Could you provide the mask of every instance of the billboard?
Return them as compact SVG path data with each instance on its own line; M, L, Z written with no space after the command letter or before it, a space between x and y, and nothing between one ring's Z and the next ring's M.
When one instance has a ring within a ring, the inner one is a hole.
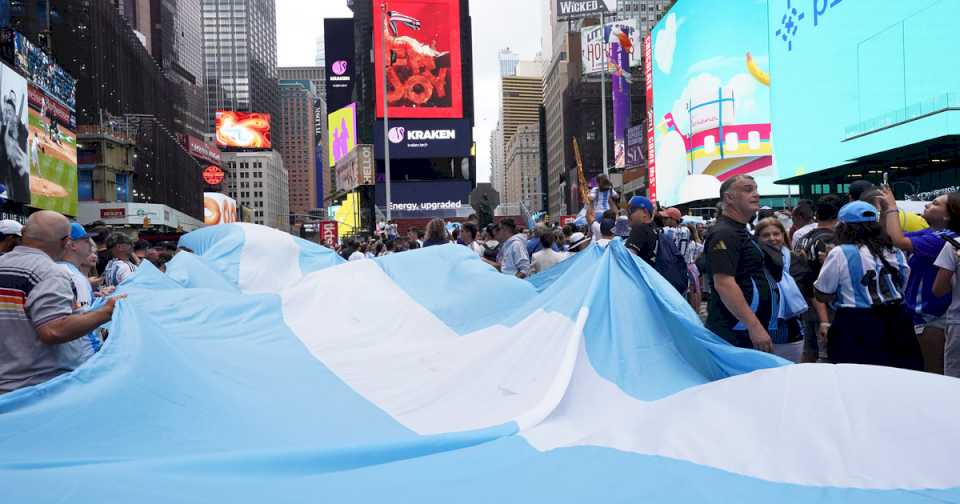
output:
M597 16L610 10L606 4L606 0L557 0L555 12L558 18L562 20L586 17Z
M391 210L393 218L447 218L461 216L465 217L474 212L473 208L469 205L469 195L472 190L472 182L464 180L447 180L443 181L407 182L392 182L391 187ZM376 205L380 208L385 208L385 188L383 183L376 184L375 195Z
M73 110L69 109L56 100L51 98L31 83L28 87L29 121L28 156L29 160L31 201L30 206L41 209L50 210L73 216L77 215L78 188L76 118Z
M324 169L327 150L323 140L323 134L326 127L325 122L326 117L323 98L318 95L314 101L314 109L315 129L314 133L315 151L314 165L315 171L315 187L317 198L317 206L322 209L325 205L324 197L325 191L325 173Z
M0 198L28 205L31 201L30 182L30 163L28 151L28 124L27 81L11 68L5 65L0 65L0 118L0 186Z
M653 95L653 116L648 124L654 131L655 152L651 158L650 186L655 188L656 198L668 205L718 197L721 181L738 174L748 174L756 178L762 195L787 193L786 187L773 185L777 175L774 168L770 105L769 49L766 2L732 2L719 10L711 0L680 0L652 31L648 96Z
M221 224L234 223L238 221L238 215L237 210L238 208L237 201L221 193L210 193L204 193L204 224L208 226Z
M919 0L912 2L875 2L857 1L805 2L769 0L770 58L775 87L771 106L776 122L777 142L774 147L778 172L781 180L844 165L865 156L960 133L960 65L953 64L950 55L960 51L960 38L955 34L954 20L960 17L960 1ZM946 179L933 184L948 186L955 185Z
M329 166L333 168L339 160L344 158L357 146L357 129L356 102L335 111L328 115L328 133L327 137Z
M375 181L373 152L371 145L359 145L354 149L344 158L337 162L335 169L336 182L338 191L347 192L354 190L357 186L373 185Z
M461 63L460 0L372 0L374 13L381 13L381 3L385 3L387 15L381 25L379 14L375 14L373 51L375 55L377 117L383 117L383 79L384 53L380 48L384 40L389 58L386 65L387 97L390 118L463 118L462 70Z
M193 157L203 161L218 165L222 163L222 156L220 151L215 147L201 140L186 134L183 138L183 144Z
M388 140L390 144L390 157L398 159L411 159L445 157L466 157L470 155L472 144L472 128L468 119L440 120L390 120L389 122ZM384 158L383 138L383 121L376 121L374 136L377 160Z
M609 68L609 57L610 45L615 42L625 49L628 56L629 67L639 67L642 63L642 54L640 50L642 43L638 19L626 19L606 23L602 26L598 25L581 29L581 51L582 71L584 75L600 73L605 67Z
M26 75L29 81L41 89L49 96L54 98L71 110L76 110L76 80L58 65L40 48L32 43L22 34L18 32L13 34L14 54L15 65L22 75Z
M630 168L641 166L644 160L644 153L643 155L644 145L643 143L645 124L630 127L626 131L625 140L626 144L625 149L625 156L626 166Z
M327 65L325 84L326 100L328 110L336 110L346 106L354 101L353 96L355 76L354 54L355 50L354 37L354 24L352 18L338 19L327 17L324 21L324 48Z
M270 114L232 111L217 111L215 119L216 129L216 142L218 147L225 148L250 149L267 150L272 148L271 133L271 119Z

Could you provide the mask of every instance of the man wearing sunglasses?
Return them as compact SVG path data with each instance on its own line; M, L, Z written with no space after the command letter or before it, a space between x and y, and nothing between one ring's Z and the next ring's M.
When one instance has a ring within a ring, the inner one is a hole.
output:
M21 245L0 258L0 335L0 394L42 383L68 371L58 363L56 347L84 336L111 319L117 298L112 298L96 310L74 313L74 294L70 276L54 262L62 259L71 231L70 222L57 212L41 211L31 215L22 231Z

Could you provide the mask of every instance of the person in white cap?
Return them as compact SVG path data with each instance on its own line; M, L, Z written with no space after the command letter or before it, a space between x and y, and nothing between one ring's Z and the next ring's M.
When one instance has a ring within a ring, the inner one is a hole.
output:
M8 220L0 220L0 255L7 253L20 244L23 225L16 221L7 219Z

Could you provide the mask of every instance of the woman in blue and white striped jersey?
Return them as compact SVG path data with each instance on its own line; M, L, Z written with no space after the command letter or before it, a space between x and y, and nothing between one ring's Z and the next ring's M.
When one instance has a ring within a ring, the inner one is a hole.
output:
M912 317L905 307L903 294L909 273L906 257L900 250L895 249L879 222L879 209L865 202L852 202L841 208L838 219L837 236L838 245L829 252L814 286L818 300L834 305L836 315L827 332L829 357L833 362L881 365L919 370L923 370L923 360L913 326Z

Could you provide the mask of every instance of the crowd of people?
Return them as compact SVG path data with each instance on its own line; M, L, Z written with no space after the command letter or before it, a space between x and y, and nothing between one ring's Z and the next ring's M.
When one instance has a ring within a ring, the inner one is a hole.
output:
M860 181L850 185L848 195L824 195L817 201L801 200L792 210L776 212L761 206L756 181L740 174L722 182L716 221L693 222L675 208L661 209L642 195L622 201L604 177L588 195L590 202L576 221L563 226L541 223L525 228L509 218L482 227L475 215L462 224L433 219L424 230L411 229L401 236L393 225L383 226L372 239L347 238L337 245L328 242L347 261L365 260L420 248L455 244L462 246L501 273L522 279L540 274L591 247L606 247L615 239L664 278L701 315L707 328L733 345L777 354L796 362L854 363L892 366L960 377L960 192L943 195L927 205L922 216L900 210L891 189ZM98 351L109 335L102 327L111 317L117 300L113 291L147 261L162 271L179 250L174 243L153 244L133 238L127 229L113 231L97 223L86 228L55 212L41 211L30 216L25 225L10 220L0 221L0 342L0 394L43 382L74 369Z
M130 230L111 230L98 223L85 227L56 212L41 211L32 214L24 225L12 220L0 220L0 335L0 394L41 383L75 369L96 353L109 335L102 325L111 320L118 297L113 295L116 288L147 261L162 270L179 249L172 243L152 244L143 240L133 240Z
M592 245L603 247L617 239L665 278L703 318L708 329L736 346L772 352L792 361L877 364L960 376L960 296L954 290L960 244L955 239L960 223L960 194L944 195L929 204L922 216L900 210L891 190L862 180L850 185L847 195L824 195L817 201L801 200L790 211L761 208L757 185L749 175L727 179L720 188L717 219L694 222L675 208L660 209L646 197L636 197L622 201L603 176L588 197L590 201L576 223L563 226L543 224L522 228L510 218L482 227L474 215L461 225L434 219L423 230L411 229L403 237L386 231L367 241L348 239L336 249L347 260L369 259L418 248L452 243L466 246L500 272L523 279L543 272Z

